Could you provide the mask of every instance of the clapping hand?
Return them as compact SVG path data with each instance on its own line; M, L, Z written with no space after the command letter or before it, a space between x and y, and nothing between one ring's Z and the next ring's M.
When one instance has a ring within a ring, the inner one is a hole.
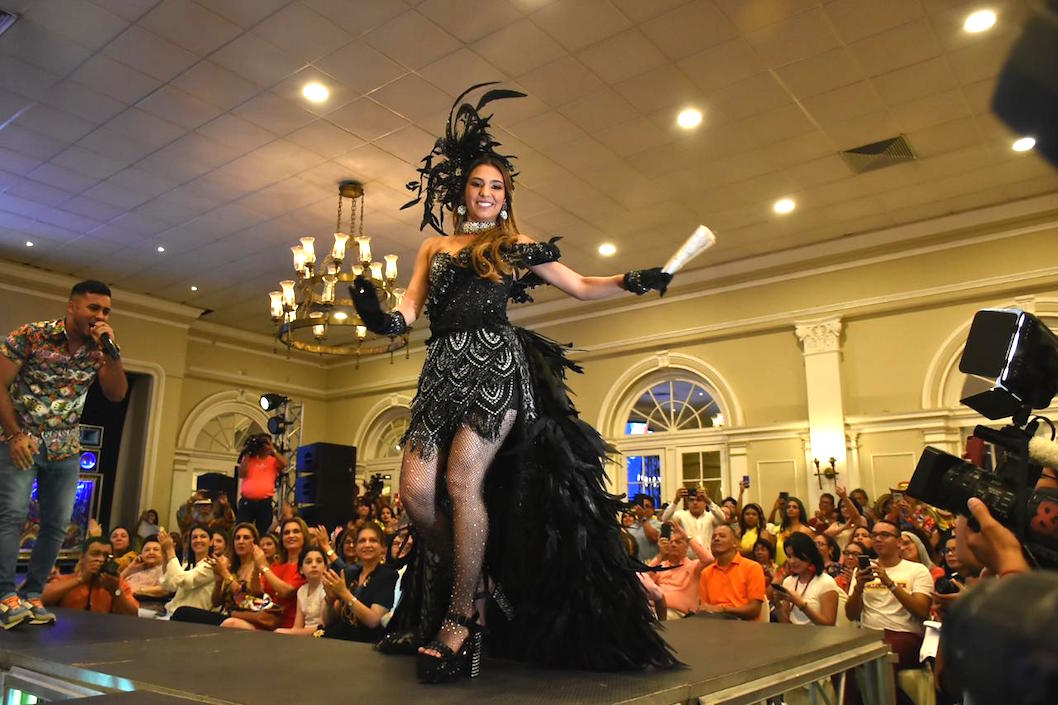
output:
M345 582L344 577L333 570L329 569L322 575L322 583L326 593L331 595L335 599L348 603L353 600L353 596Z
M253 558L256 568L260 571L267 567L267 558L263 550L259 546L255 545L253 548Z

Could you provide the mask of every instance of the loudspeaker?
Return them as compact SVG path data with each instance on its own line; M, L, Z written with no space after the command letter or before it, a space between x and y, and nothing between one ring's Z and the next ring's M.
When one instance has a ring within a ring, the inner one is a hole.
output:
M237 493L237 482L234 477L220 473L205 473L197 477L196 482L196 490L205 490L209 498L213 500L217 499L221 490L226 493L232 507L235 508L238 500Z
M356 447L322 442L298 447L295 483L295 499L299 514L311 527L321 523L330 528L345 524L354 514L353 501L355 486Z

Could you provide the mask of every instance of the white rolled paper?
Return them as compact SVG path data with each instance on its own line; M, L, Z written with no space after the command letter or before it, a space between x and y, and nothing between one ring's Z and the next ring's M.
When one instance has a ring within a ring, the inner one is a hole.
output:
M684 267L687 263L702 252L714 245L716 241L716 236L710 229L703 225L699 225L692 235L687 239L662 268L665 273L674 274Z

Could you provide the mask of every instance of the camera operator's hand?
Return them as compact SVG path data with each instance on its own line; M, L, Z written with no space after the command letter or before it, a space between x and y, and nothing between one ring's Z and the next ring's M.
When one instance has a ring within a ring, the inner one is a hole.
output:
M966 527L965 542L977 560L992 573L999 576L1014 572L1026 572L1031 569L1023 554L1021 544L1013 533L993 518L984 502L974 496L967 503L970 513L981 528L977 533Z
M97 585L112 593L120 587L120 581L117 576L103 572L99 572Z
M672 503L676 503L684 499L688 496L688 491L686 487L681 486L677 489L675 497Z

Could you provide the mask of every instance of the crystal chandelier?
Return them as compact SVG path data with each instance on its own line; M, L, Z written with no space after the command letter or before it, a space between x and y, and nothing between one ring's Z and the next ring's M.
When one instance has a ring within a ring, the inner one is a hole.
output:
M372 261L370 238L363 234L364 190L359 182L345 181L339 184L337 222L332 249L321 260L317 255L314 237L301 237L300 244L291 247L296 278L280 281L281 290L270 292L270 313L275 326L275 338L289 348L322 354L354 356L394 351L408 345L407 334L399 336L379 336L368 331L357 314L350 298L338 295L360 274L371 279L378 292L383 310L389 311L400 305L406 290L397 287L397 256L391 253L383 257L384 262ZM357 256L348 258L358 263L342 271L350 238L354 240ZM348 231L342 230L343 198L350 201Z

